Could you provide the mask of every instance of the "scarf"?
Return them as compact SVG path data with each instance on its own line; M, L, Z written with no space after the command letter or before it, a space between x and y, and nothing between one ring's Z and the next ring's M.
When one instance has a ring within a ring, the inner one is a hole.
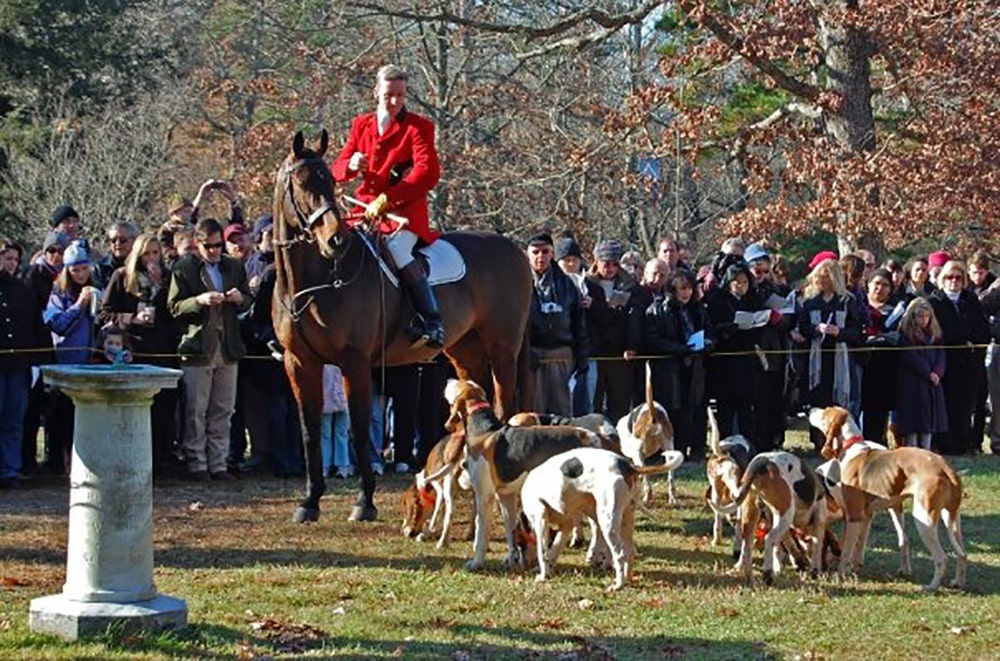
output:
M846 344L842 342L836 342L834 350L834 368L833 397L834 403L846 407L850 399L850 364L848 350ZM816 337L811 341L809 357L809 387L811 391L819 385L822 375L822 356L821 349L822 343L825 338L821 335ZM836 324L841 330L845 327L846 317L846 310L838 310L832 315L831 322ZM822 322L822 312L818 310L811 310L809 319L814 326Z

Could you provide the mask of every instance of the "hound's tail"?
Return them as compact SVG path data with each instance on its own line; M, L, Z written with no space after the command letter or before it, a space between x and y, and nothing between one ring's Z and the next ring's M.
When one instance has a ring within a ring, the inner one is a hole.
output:
M710 442L710 446L714 455L717 457L721 457L725 454L721 447L721 438L719 429L715 415L711 406L707 406L707 411L708 419L711 431Z

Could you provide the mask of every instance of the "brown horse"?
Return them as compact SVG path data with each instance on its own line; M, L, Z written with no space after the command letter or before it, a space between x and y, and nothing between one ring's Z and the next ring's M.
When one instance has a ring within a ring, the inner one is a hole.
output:
M357 231L347 228L337 207L331 173L323 158L329 142L325 129L312 149L306 146L301 131L294 136L292 149L277 173L274 203L276 266L273 318L276 334L286 350L284 362L300 410L307 475L306 494L292 517L297 522L316 521L319 516L319 501L325 490L320 445L323 364L340 365L346 382L354 448L360 472L360 489L350 520L374 520L378 513L373 501L375 482L369 456L373 366L408 364L429 359L437 352L429 348L413 348L404 331L414 313L408 300L388 281ZM526 332L533 277L525 255L512 241L492 233L456 232L445 235L464 257L467 270L463 280L435 287L447 335L446 353L461 378L489 384L491 373L500 415L512 415L516 387L521 380L521 401L526 401L528 376Z

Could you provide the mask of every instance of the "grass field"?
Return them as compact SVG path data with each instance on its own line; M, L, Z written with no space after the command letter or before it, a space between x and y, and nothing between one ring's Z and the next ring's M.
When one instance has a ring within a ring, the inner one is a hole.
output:
M31 598L60 592L64 578L68 503L65 485L37 486L0 494L0 658L35 659L283 659L287 658L528 659L983 659L1000 657L1000 457L957 458L966 492L962 523L970 556L969 589L928 595L919 588L933 573L929 558L910 520L914 577L896 577L898 561L888 515L878 515L865 567L857 579L842 581L831 575L813 581L786 570L771 588L724 574L732 563L727 549L710 546L711 518L701 499L704 489L703 465L684 465L679 474L680 506L666 507L662 483L657 485L652 517L640 517L635 537L641 554L632 584L616 595L603 592L612 575L587 568L582 551L567 548L551 581L536 585L532 575L508 575L499 568L502 548L497 525L485 571L473 574L461 569L472 550L469 543L456 540L448 551L401 538L399 531L399 494L408 482L400 477L386 477L377 495L381 521L370 525L346 523L354 483L331 481L319 524L303 526L289 522L301 483L259 477L221 486L165 482L155 488L156 583L162 593L187 599L190 626L185 632L129 637L113 631L98 640L70 645L28 631L28 605ZM471 519L470 496L462 494L456 520L459 540Z

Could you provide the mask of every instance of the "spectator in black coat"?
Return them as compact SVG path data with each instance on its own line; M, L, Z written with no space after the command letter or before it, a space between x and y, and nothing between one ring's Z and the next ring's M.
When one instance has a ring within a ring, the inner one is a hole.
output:
M177 343L173 322L167 306L167 296L170 279L170 273L165 264L160 242L156 235L149 233L137 236L123 267L117 269L111 275L104 294L98 317L100 326L112 325L122 328L128 333L134 355L133 362L178 369L179 362L175 356ZM179 471L178 452L177 412L178 396L177 388L163 388L154 396L151 412L154 476Z
M985 311L978 297L967 289L968 282L965 263L950 259L941 269L938 279L938 290L928 297L943 334L942 343L945 348L947 371L942 382L948 417L948 434L938 434L937 448L943 454L975 453L981 451L982 437L974 438L972 417L975 406L975 399L981 380L985 380L985 345L990 340Z
M605 323L595 326L594 333L589 337L592 356L604 359L597 362L597 383L594 398L594 411L606 414L611 420L618 420L630 410L632 402L632 364L625 359L635 355L639 338L629 332L636 324L631 320L644 312L635 308L631 300L638 287L637 281L620 266L623 249L620 243L614 240L605 240L598 243L594 250L595 262L585 280L604 291L603 299L595 298L588 310L587 315L599 315Z
M756 393L759 362L758 345L760 334L759 327L740 326L735 321L736 312L755 312L761 309L752 288L752 276L745 261L740 256L722 272L718 287L707 295L706 302L709 325L709 335L715 340L715 354L709 357L707 366L709 395L717 400L719 428L723 438L740 432L754 443L758 444L753 408Z
M705 373L703 363L704 350L691 347L692 336L708 329L708 318L704 305L694 297L696 286L694 274L685 269L676 269L668 278L664 296L656 297L647 308L644 316L642 346L644 352L657 357L650 360L654 399L665 407L674 426L675 448L685 454L689 460L700 461L705 458L705 438L703 426L699 435L697 421L705 405Z
M895 410L899 376L899 352L893 349L900 343L898 329L902 316L903 308L897 309L902 304L893 296L892 275L887 269L876 269L869 279L867 302L870 320L864 331L868 356L862 387L862 424L865 438L885 445L890 411Z

